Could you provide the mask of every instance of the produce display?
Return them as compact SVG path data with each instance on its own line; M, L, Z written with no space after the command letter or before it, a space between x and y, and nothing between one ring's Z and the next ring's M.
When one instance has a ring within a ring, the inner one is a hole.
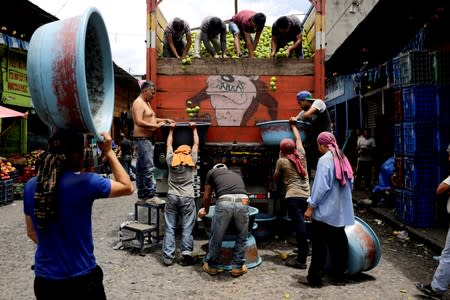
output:
M261 34L259 42L254 52L255 58L270 58L271 52L271 40L272 36L271 31L272 30L270 26L265 26ZM234 58L238 58L235 51L234 46L234 38L231 32L227 31L226 37L227 43L226 42L227 47L226 54L229 57ZM194 47L196 36L199 33L193 30L192 35L192 44L189 53L189 57L182 60L183 69L187 69L185 68L192 63L191 57L194 52ZM313 53L306 39L305 35L303 35L303 54L304 58L312 58ZM276 55L276 58L281 58L286 57L286 49L294 43L290 42L289 44L279 50ZM212 57L206 49L203 43L201 43L200 57ZM248 53L243 39L241 39L241 50L243 55L247 55Z
M0 180L7 180L11 178L11 173L15 172L16 170L17 169L13 166L12 166L11 162L2 160L0 160Z

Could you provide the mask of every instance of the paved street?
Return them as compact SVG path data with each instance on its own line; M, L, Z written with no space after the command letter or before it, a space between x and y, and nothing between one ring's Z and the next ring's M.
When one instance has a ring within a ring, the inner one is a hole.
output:
M293 249L291 244L280 241L258 242L258 252L263 260L262 264L251 270L245 275L239 278L232 278L226 271L214 277L202 272L201 264L185 267L175 264L169 267L162 265L160 261L161 252L159 244L147 250L144 256L125 250L114 250L113 246L118 243L118 226L126 220L130 212L134 211L134 196L111 199L103 199L94 204L93 221L96 256L105 273L104 282L108 299L262 299L422 299L412 281L397 268L395 255L382 256L381 260L377 267L355 277L345 286L339 287L327 284L322 289L315 289L299 284L298 279L306 275L307 270L299 270L286 267L276 251L288 252ZM30 268L33 263L34 245L26 236L24 224L22 201L16 201L11 204L0 207L0 238L0 300L17 299L33 299L33 281L34 275ZM200 247L208 241L196 239L194 251L200 255L204 254Z

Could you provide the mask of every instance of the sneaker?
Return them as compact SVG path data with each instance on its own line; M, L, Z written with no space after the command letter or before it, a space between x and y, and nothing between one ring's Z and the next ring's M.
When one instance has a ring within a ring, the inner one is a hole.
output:
M205 272L212 276L217 274L218 273L218 269L216 268L209 267L208 263L206 262L205 262L202 267Z
M306 278L307 283L310 287L315 288L321 288L323 285L322 279L318 278L315 278L309 275Z
M307 264L306 263L302 263L295 258L296 259L293 259L286 261L285 265L291 267L299 269L305 269L307 268Z
M147 203L155 205L161 205L165 204L165 200L159 198L155 196L151 198L146 200Z
M145 199L140 199L138 200L137 200L135 204L138 205L146 205L147 203Z
M416 283L415 285L417 289L418 289L423 293L430 297L432 299L441 299L443 295L443 294L434 291L430 284L428 284Z
M162 260L164 264L164 265L169 266L173 264L173 259L171 258L169 258L163 255Z
M243 265L239 268L235 268L231 270L231 274L233 277L237 277L242 275L248 272L248 269L246 265Z
M190 255L182 255L182 257L180 261L179 260L179 264L183 266L187 266L194 265L197 261L196 257L194 257Z

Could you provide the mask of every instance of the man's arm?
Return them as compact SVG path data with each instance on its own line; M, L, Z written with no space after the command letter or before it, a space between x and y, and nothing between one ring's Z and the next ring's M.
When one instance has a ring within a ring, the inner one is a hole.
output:
M244 31L244 37L245 41L248 51L248 53L249 57L253 57L253 54L254 50L253 45L251 41L251 37L250 33Z
M308 110L303 113L302 117L303 119L307 119L311 117L311 116L319 110L316 107L312 106L308 109Z
M204 187L203 202L203 206L205 209L206 214L208 214L210 205L211 205L212 187L211 185L206 184Z
M198 212L198 217L201 218L205 217L208 214L211 203L212 186L207 184L204 186L203 201L203 206Z
M274 58L276 54L277 46L277 38L273 35L272 34L271 43L271 49L272 49L271 53L271 57Z
M172 125L171 123L170 127L169 132L166 143L166 150L169 151L173 151L173 133L175 125L174 124Z
M170 35L167 35L167 41L170 49L173 54L176 58L180 58L180 57L177 52L176 48L173 42L173 38L172 34L168 34Z
M28 215L25 215L25 221L26 225L27 235L35 244L38 244L39 243L35 229L32 222L32 218Z
M98 143L103 155L108 163L114 176L114 180L110 180L111 182L111 190L108 198L123 196L132 194L134 192L134 188L131 181L129 176L117 158L111 147L112 139L109 133L104 132L100 134L104 137L104 140Z
M192 152L198 152L199 146L199 139L198 132L196 127L196 123L194 122L190 122L189 124L193 131L193 141Z
M227 57L226 50L226 30L220 33L220 40L222 55L223 58L226 58Z
M186 57L188 53L192 43L192 38L191 33L186 33L186 42L187 42L183 52L182 55L182 57Z
M261 31L257 31L259 32L256 32L253 44L253 51L256 50L257 46L259 42L260 38L262 32Z
M301 31L300 33L296 35L296 40L294 44L287 49L288 54L289 56L291 52L295 50L293 49L299 48L297 47L302 47L302 36Z
M450 191L450 185L449 185L445 182L441 182L438 186L436 190L436 195L439 196L446 194L448 194Z
M294 118L290 118L289 122L291 127L291 129L294 135L296 143L296 148L298 149L302 149L304 152L304 149L300 133L297 126L297 120Z

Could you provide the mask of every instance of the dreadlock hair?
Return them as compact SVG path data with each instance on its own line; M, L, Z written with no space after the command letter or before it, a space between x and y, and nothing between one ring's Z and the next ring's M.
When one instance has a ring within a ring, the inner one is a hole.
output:
M36 218L38 228L45 229L49 220L57 215L57 194L56 192L60 177L64 170L73 164L72 157L73 153L83 154L84 146L84 138L82 134L70 129L68 130L60 130L51 136L48 142L47 151L44 151L38 158L36 162L37 178L37 182L34 200L34 214Z

